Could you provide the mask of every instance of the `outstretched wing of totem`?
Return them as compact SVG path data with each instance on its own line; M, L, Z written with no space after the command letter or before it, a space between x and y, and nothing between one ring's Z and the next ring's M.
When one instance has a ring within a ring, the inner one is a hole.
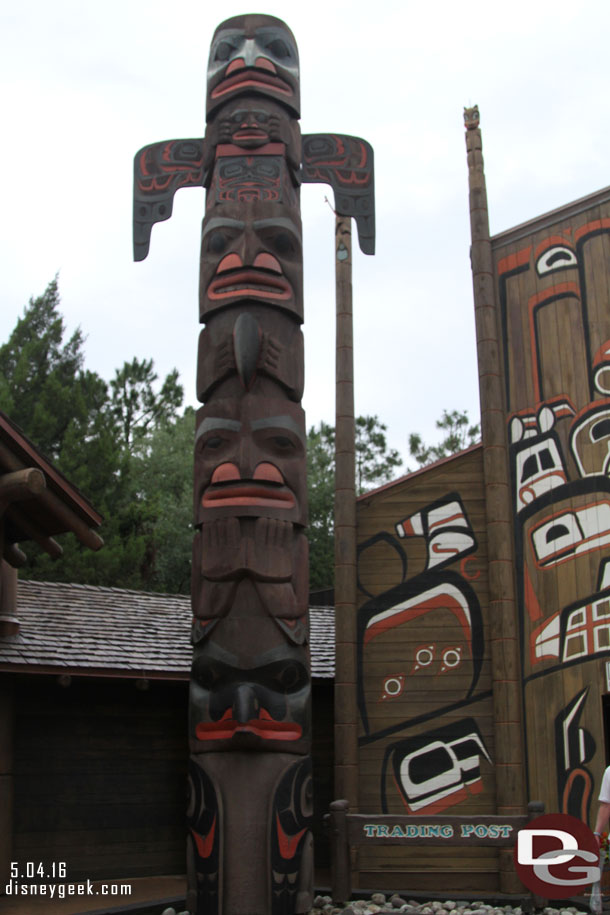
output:
M328 184L334 191L334 209L338 215L353 217L356 222L360 247L363 253L371 255L375 252L374 155L371 145L361 138L340 134L305 134L302 139L300 182ZM167 219L172 215L174 193L182 187L205 186L207 171L204 164L204 139L165 140L143 147L134 157L134 188L133 221L134 260L143 260L148 255L152 225ZM230 179L235 180L235 164L232 162Z
M341 135L311 135L301 140L298 51L291 32L280 19L248 14L222 22L213 36L208 68L206 133L204 139L166 141L142 148L135 158L134 250L137 261L147 256L152 225L171 216L174 192L183 187L206 187L200 263L197 394L202 405L196 416L192 579L193 649L189 707L190 793L188 812L188 904L191 915L241 915L245 912L297 915L312 906L311 674L309 654L306 435L303 407L303 302L300 182L327 182L333 187L338 212L356 217L363 250L372 253L374 244L373 151L363 140Z
M356 222L360 247L363 253L371 255L375 253L374 159L372 146L361 138L340 134L307 134L302 137L302 165L301 180L305 183L323 183L332 186L335 200L335 210L338 215L353 217Z
M146 146L139 150L134 159L133 241L134 251L134 260L139 261L144 259L148 256L152 226L157 222L169 219L172 213L174 193L182 187L203 186L203 139L179 139L159 142Z

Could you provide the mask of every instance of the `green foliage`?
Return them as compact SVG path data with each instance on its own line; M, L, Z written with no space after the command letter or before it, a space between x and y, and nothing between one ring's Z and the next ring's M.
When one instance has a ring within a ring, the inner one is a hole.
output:
M334 522L335 428L322 421L318 428L310 427L307 438L308 512L309 521L307 533L309 542L309 574L310 590L331 587L334 580Z
M308 535L310 548L310 590L332 587L334 579L334 491L335 469L335 428L321 421L318 428L313 427L309 430L307 443L309 515ZM386 436L387 427L375 416L358 416L355 421L355 435L356 490L359 496L371 485L377 486L389 481L403 462L395 449L388 450Z
M460 451L480 440L480 424L470 425L468 411L444 410L440 419L436 421L436 427L445 434L441 441L435 445L425 445L419 433L411 433L409 437L409 453L421 467Z
M0 390L0 406L33 440L51 459L57 459L64 439L71 425L87 423L88 396L91 392L91 379L86 377L82 370L83 358L82 348L84 340L81 330L77 329L67 342L63 342L65 327L59 308L57 276L49 285L43 295L30 301L6 343L0 347L0 376L4 380Z
M182 416L176 419L165 419L153 429L148 442L147 452L136 460L133 472L139 499L146 504L154 519L153 560L149 586L156 591L188 593L190 588L193 502L193 475L195 412L192 407L188 407Z
M402 459L395 449L388 450L386 436L387 426L380 421L376 414L375 416L358 416L355 421L356 442L355 446L356 454L356 472L357 494L362 495L367 488L379 486L392 479L396 472L402 465Z
M59 537L65 555L55 562L32 542L24 544L29 563L20 571L21 577L131 588L189 592L192 501L193 410L178 418L183 394L176 369L158 386L152 360L133 359L118 370L110 386L95 373L84 369L83 336L79 328L66 342L57 281L55 277L41 297L31 300L0 352L0 406L86 497L105 518L100 532L106 544L97 553L82 547L72 534Z
M111 382L112 396L112 412L118 424L124 445L129 449L135 442L141 442L150 431L160 424L176 417L177 410L182 404L184 392L182 387L178 382L178 372L175 368L166 378L160 390L156 393L152 387L159 377L154 371L152 359L139 361L136 357L130 362L125 362L122 368L116 370L115 377Z

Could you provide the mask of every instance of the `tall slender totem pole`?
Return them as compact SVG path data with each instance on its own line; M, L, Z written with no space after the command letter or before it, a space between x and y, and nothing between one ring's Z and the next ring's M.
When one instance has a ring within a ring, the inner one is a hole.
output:
M205 324L198 341L197 397L204 405L197 413L195 441L194 536L192 569L193 653L189 716L190 760L187 865L189 878L188 907L192 915L293 915L311 907L313 870L310 675L308 636L308 570L305 418L300 404L304 381L302 255L299 185L303 181L331 183L339 212L356 217L363 251L374 253L373 163L371 146L358 138L325 134L301 137L298 52L294 38L282 20L255 14L231 18L216 28L209 55L206 138L164 141L143 148L135 157L134 248L136 261L147 256L152 224L170 217L175 190L191 185L207 187L201 244L199 318Z

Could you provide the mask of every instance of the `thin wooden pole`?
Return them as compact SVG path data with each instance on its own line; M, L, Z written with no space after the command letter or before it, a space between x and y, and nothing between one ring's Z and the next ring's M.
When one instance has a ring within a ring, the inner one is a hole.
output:
M347 800L353 813L358 810L358 758L356 690L356 539L355 437L353 359L352 278L351 218L336 215L336 433L335 453L336 461L335 498L335 599L336 631L335 718L335 797Z
M525 812L525 788L521 706L520 699L520 667L517 604L515 594L513 536L507 437L500 341L495 301L493 267L481 135L478 116L467 125L466 138L472 247L471 252L477 342L487 526L489 574L489 610L494 716L496 802L498 814L517 815ZM510 852L500 852L500 892L519 892L519 887Z

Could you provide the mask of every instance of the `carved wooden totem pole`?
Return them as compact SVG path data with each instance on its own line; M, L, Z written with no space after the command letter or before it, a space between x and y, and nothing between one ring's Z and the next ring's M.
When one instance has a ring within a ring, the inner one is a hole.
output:
M201 242L199 317L204 326L198 341L197 397L205 405L198 411L195 437L194 536L192 572L193 646L189 724L191 754L188 819L188 908L193 915L291 915L311 908L313 871L310 676L308 636L308 570L305 418L300 404L304 379L302 257L299 186L302 181L330 183L335 188L337 209L357 219L363 250L373 254L374 229L372 148L362 140L338 135L301 136L298 52L292 33L281 20L259 14L235 17L219 25L213 37L208 65L206 138L169 141L144 147L135 158L134 247L136 261L147 256L152 224L171 216L173 195L179 187L204 185L207 190Z

